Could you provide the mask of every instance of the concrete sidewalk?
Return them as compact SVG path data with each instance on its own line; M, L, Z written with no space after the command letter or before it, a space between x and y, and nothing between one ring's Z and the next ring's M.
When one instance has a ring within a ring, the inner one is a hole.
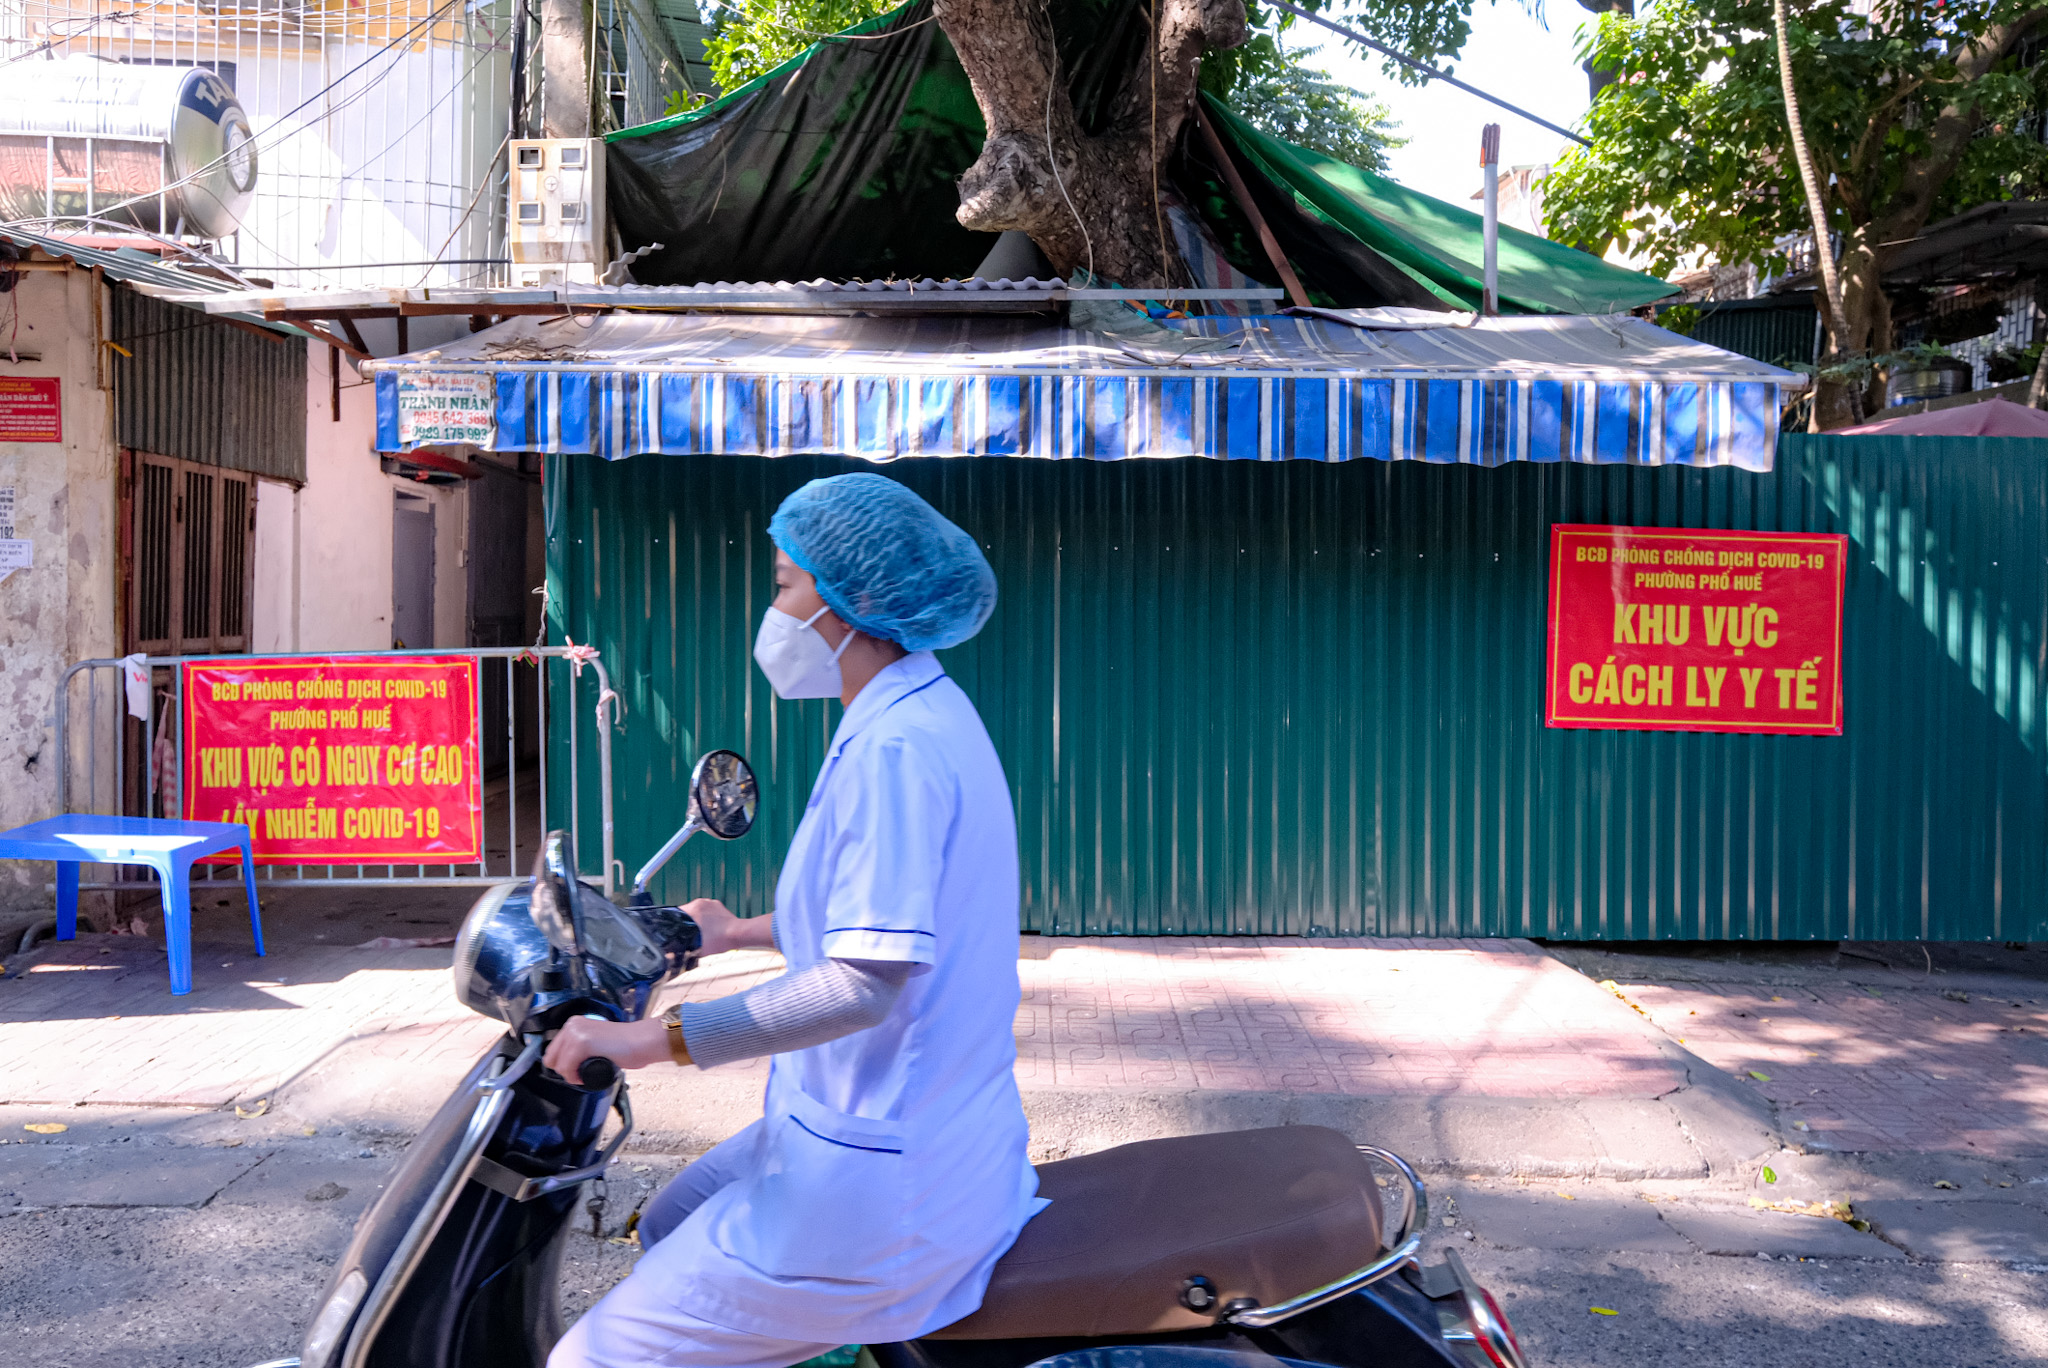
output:
M1017 1072L1041 1159L1159 1134L1314 1121L1384 1144L1435 1170L1624 1177L1702 1177L1776 1148L1768 1108L1749 1090L1686 1052L1629 1007L1528 942L1299 941L1243 939L1077 940L1021 937ZM349 949L287 941L263 961L217 943L196 948L196 991L184 1000L169 997L159 947L141 937L103 935L43 949L0 985L0 1101L49 1105L251 1107L258 1100L308 1124L409 1135L496 1033L452 1000L446 949ZM710 1071L649 1070L634 1081L639 1145L664 1152L695 1153L757 1116L766 1062ZM715 959L667 991L696 999L734 993L780 970L772 953L742 952Z
M1747 1368L1756 1363L2023 1364L2048 1360L2042 1289L2048 1263L2048 1161L2030 1146L2042 1053L2042 980L1985 972L1893 977L1881 966L1762 966L1496 942L1077 940L1022 937L1018 1074L1040 1159L1167 1133L1316 1121L1404 1153L1431 1174L1431 1244L1457 1247L1503 1299L1535 1361L1548 1367ZM210 911L191 997L170 998L161 947L139 936L85 938L14 961L0 984L0 1285L0 1331L48 1368L235 1368L292 1352L332 1262L418 1126L497 1031L452 1001L446 948L344 949L377 933L433 935L461 914L359 893L328 908L272 910L269 959L250 957L228 906ZM637 1250L618 1238L625 1215L696 1153L756 1116L765 1064L710 1071L647 1069L633 1081L639 1132L612 1172L604 1229L572 1234L561 1297L572 1319L629 1270ZM714 959L672 991L702 998L735 992L780 970L772 954ZM1903 1061L1918 1061L1910 1127L1853 1107Z

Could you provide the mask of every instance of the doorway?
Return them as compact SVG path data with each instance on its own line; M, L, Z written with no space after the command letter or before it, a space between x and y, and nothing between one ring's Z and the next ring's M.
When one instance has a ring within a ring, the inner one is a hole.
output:
M434 505L422 496L395 490L393 534L392 595L392 649L427 649L434 644L435 546Z

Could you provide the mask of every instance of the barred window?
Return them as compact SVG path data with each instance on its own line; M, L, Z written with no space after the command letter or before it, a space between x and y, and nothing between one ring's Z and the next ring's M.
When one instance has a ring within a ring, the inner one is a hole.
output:
M129 452L126 500L130 538L126 579L130 648L158 656L247 651L255 518L254 476L142 452Z

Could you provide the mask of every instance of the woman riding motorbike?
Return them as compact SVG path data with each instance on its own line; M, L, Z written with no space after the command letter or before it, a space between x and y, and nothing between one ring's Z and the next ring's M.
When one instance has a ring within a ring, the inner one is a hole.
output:
M759 629L754 657L781 698L839 698L846 708L784 863L772 915L742 920L712 899L686 905L703 931L702 953L773 945L790 965L784 976L746 992L631 1024L572 1018L552 1042L544 1063L568 1078L592 1054L635 1068L670 1061L704 1067L773 1054L763 1117L689 1166L642 1214L640 1264L573 1327L551 1355L549 1368L783 1368L844 1344L904 1341L962 1318L980 1304L992 1267L1039 1206L1014 1071L1018 873L1013 811L1000 761L972 704L930 653L973 637L994 609L995 579L975 541L906 487L876 474L851 474L813 481L786 498L771 522L778 592Z

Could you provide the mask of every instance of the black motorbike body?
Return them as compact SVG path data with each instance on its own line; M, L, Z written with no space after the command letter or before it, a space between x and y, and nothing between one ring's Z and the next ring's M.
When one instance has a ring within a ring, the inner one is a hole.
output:
M476 903L457 938L454 972L457 999L508 1026L414 1141L376 1203L365 1213L325 1290L300 1354L302 1368L540 1368L562 1331L558 1284L564 1243L585 1183L601 1182L604 1166L631 1128L626 1086L609 1060L588 1060L578 1081L559 1078L537 1063L546 1039L571 1016L587 1014L623 1022L642 1018L658 986L692 965L702 938L693 920L673 906L618 907L573 876L574 860L565 835L553 832L531 883L495 887ZM621 1122L608 1145L600 1144L613 1112Z
M366 1368L410 1368L414 1365L540 1365L562 1332L557 1287L564 1245L579 1196L573 1187L522 1201L473 1179L462 1185L364 1358ZM590 1164L617 1087L592 1091L532 1070L507 1089L508 1101L483 1150L483 1160L528 1177L547 1177ZM520 1051L510 1039L494 1044L416 1140L378 1202L364 1215L340 1264L336 1282L349 1270L385 1267L458 1148L473 1110L476 1086L496 1064L509 1065Z

